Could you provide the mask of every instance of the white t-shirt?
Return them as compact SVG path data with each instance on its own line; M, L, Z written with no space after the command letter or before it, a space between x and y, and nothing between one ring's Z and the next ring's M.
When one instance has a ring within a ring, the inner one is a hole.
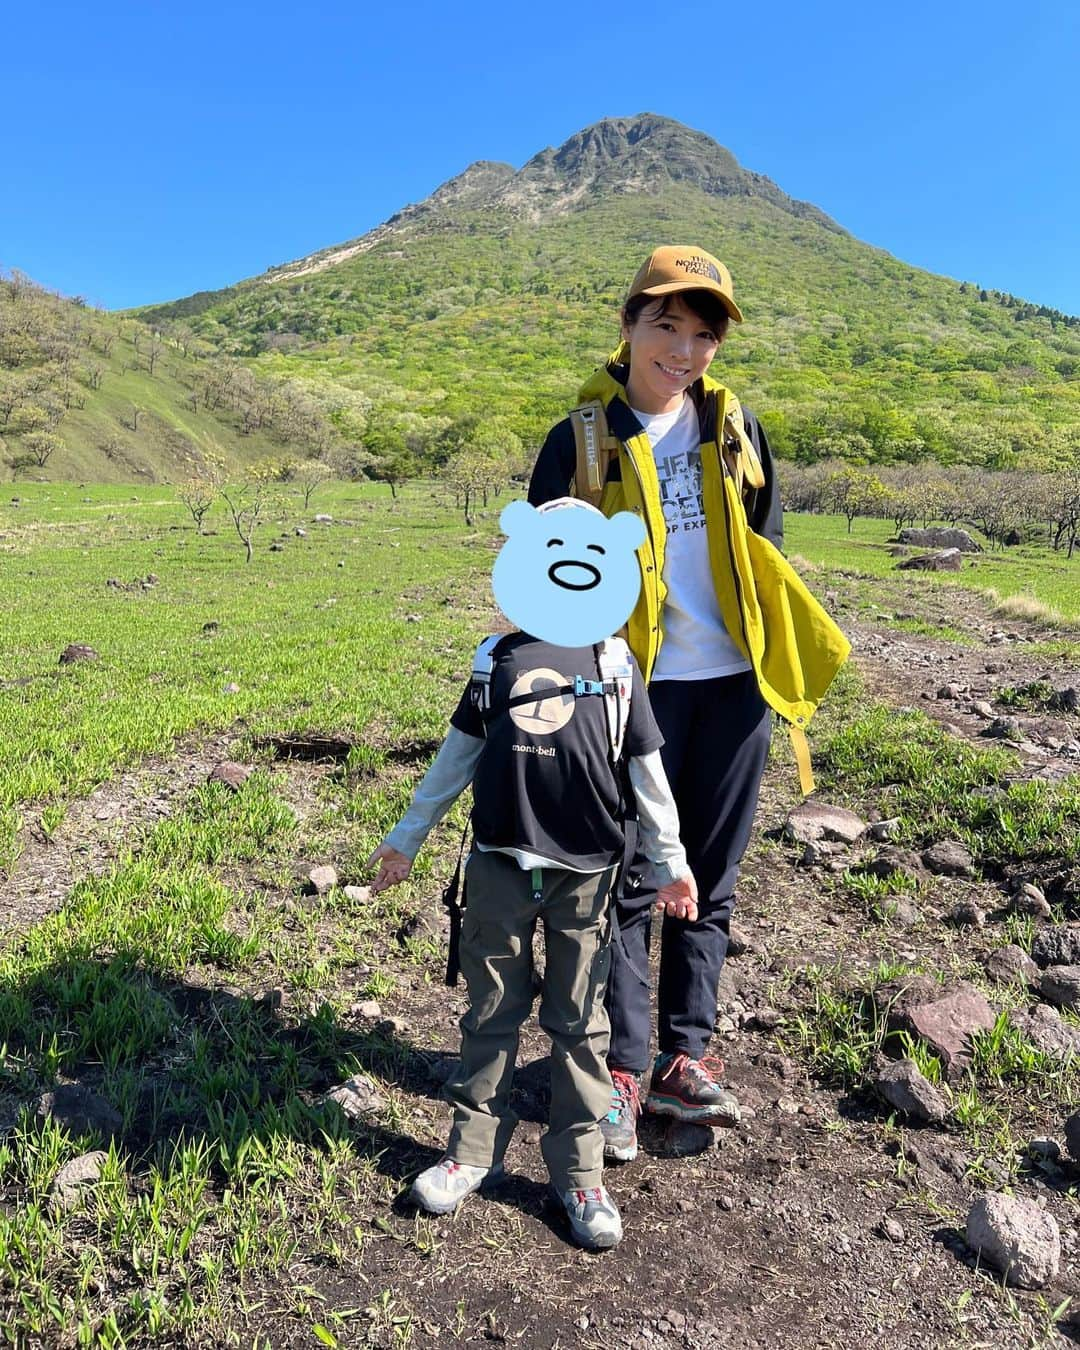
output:
M663 639L652 676L653 680L698 680L728 675L752 669L729 636L721 615L710 565L702 491L701 458L697 410L691 398L685 396L679 409L670 413L651 415L633 410L651 444L659 481L661 500L667 528L663 577L667 590L662 617Z

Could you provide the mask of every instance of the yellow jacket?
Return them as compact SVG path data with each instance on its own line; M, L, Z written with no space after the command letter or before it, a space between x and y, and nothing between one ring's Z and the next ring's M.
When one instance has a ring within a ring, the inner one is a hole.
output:
M749 528L743 499L715 438L701 444L703 502L711 569L721 614L732 640L751 664L765 702L790 725L804 792L813 787L803 729L850 651L849 642L777 548ZM638 553L642 579L641 595L627 625L627 639L647 681L650 677L664 636L661 618L666 589L662 579L666 533L656 469L649 440L643 432L620 440L621 482L607 483L599 506L607 516L624 509L643 516L648 531ZM600 369L583 385L579 401L599 400L607 409L614 399L626 403L626 390L607 368ZM735 395L707 375L694 393L698 402L715 398L715 414L702 419L705 428L723 428L726 411ZM625 424L625 418L608 413L608 424Z

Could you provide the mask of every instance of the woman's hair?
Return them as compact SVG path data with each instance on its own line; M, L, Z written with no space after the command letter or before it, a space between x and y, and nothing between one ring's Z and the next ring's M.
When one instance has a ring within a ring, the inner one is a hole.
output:
M632 326L648 306L654 304L660 305L653 318L659 318L666 314L675 298L681 299L714 335L718 342L723 342L730 322L730 317L721 300L711 292L703 290L684 290L659 296L654 296L642 293L631 297L623 306L622 319L628 327Z

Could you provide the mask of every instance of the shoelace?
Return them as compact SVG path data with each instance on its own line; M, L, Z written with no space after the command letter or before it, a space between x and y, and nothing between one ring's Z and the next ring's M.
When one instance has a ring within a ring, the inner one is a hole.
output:
M715 1080L723 1075L725 1068L723 1060L714 1056L704 1056L697 1060L693 1060L688 1054L682 1053L674 1056L671 1067L675 1071L686 1071L701 1081L715 1087L717 1084Z
M603 1204L601 1188L593 1188L590 1190L579 1190L575 1191L575 1196L577 1203L583 1206L588 1205L591 1196L596 1204Z
M617 1109L619 1114L627 1105L635 1117L641 1114L640 1091L637 1079L632 1075L620 1070L612 1070L613 1087L618 1103Z

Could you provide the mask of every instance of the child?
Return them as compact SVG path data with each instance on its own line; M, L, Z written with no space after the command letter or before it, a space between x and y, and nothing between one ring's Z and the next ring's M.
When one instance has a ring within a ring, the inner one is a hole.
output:
M463 1019L460 1063L446 1086L454 1119L446 1155L415 1179L412 1198L429 1213L451 1213L462 1199L502 1173L502 1159L517 1120L508 1105L521 1025L532 1007L532 937L538 920L544 924L546 960L539 1020L552 1041L550 1124L541 1146L553 1187L566 1211L575 1242L590 1249L612 1247L622 1238L621 1218L602 1182L602 1120L611 1103L612 1085L606 1062L609 1029L603 1003L609 960L609 903L624 850L625 785L632 791L642 849L654 865L659 909L692 922L696 914L696 888L678 838L678 821L658 750L661 744L638 667L621 639L610 639L635 604L640 582L634 550L645 538L641 521L627 512L609 519L585 503L563 498L538 511L521 501L507 506L499 524L510 536L496 563L492 584L501 608L522 629L481 647L473 677L453 716L450 731L403 819L368 860L381 866L371 890L377 892L404 879L426 835L471 781L475 846L467 864L467 906L461 934L461 966L468 986L469 1008Z

